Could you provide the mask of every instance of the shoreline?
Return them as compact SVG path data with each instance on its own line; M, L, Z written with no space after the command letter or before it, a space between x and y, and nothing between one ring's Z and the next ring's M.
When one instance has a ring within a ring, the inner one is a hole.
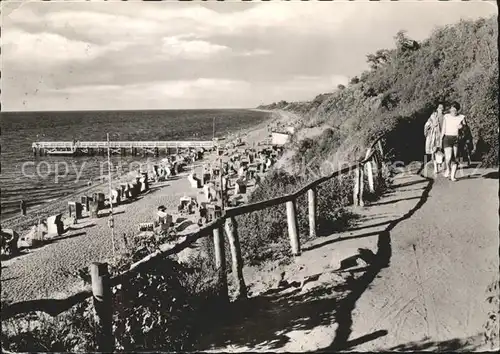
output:
M154 219L157 207L165 204L168 214L173 214L174 220L180 216L175 211L181 197L190 195L199 198L201 190L192 189L186 176L192 171L194 172L202 166L219 157L213 152L208 154L202 159L189 166L175 178L152 184L150 191L139 196L139 199L131 203L125 203L113 208L115 223L115 241L111 240L106 208L101 217L94 219L86 217L80 219L76 225L70 225L68 230L60 236L49 241L41 247L32 249L19 256L6 260L2 260L2 300L20 301L41 298L58 298L65 297L83 288L81 280L73 275L80 269L87 266L92 262L105 262L113 258L112 243L117 242L117 248L120 247L122 235L138 234L137 227L139 223L150 222ZM285 118L280 113L273 112L267 120L238 134L249 148L268 137L267 126ZM195 232L199 227L190 215L187 224L183 223L179 234ZM67 210L67 199L76 199L72 196L60 201L44 211ZM254 185L250 185L244 198L246 202L254 189ZM88 187L107 189L107 183L105 182L97 186ZM31 226L28 220L22 220L28 230ZM36 221L36 217L31 216L31 222ZM13 228L18 231L22 225ZM227 142L232 140L226 136ZM26 234L18 232L20 236Z

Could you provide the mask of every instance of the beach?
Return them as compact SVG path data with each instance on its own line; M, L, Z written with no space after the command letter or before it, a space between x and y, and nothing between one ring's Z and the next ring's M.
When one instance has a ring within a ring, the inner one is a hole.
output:
M109 217L96 218L83 217L76 225L68 225L68 231L38 248L32 249L19 256L2 262L2 300L22 301L32 299L66 297L82 288L83 282L72 274L94 262L107 262L113 257L113 242L108 224ZM163 182L152 183L150 191L139 196L138 200L113 207L115 243L119 248L123 234L137 234L139 223L153 222L158 206L163 205L167 208L167 212L173 215L175 222L180 197L192 196L200 199L201 189L193 189L186 177L193 171L199 175L203 164L207 164L218 159L215 153L205 154L204 159L196 162L178 175ZM76 201L79 196L75 195L58 200L37 213L33 212L24 217L11 218L2 228L13 228L22 236L40 218L67 211L68 201ZM286 114L274 113L269 120L240 133L240 137L245 144L242 148L256 146L268 138L268 126L271 122L288 120ZM108 185L107 181L90 187L85 192L86 196L98 191L108 194ZM181 232L188 233L196 231L198 227L194 219L184 223ZM253 186L249 185L245 200L250 195ZM105 216L109 211L104 209L101 213ZM233 136L228 136L224 141L230 141ZM130 174L122 178L131 178ZM117 180L112 184L121 182Z
M29 215L41 209L51 208L62 198L72 198L89 189L88 182L92 182L90 191L98 187L100 177L107 177L108 173L107 158L96 153L79 156L45 156L33 155L32 142L79 141L105 142L109 133L109 141L206 141L253 128L269 119L269 112L246 109L222 109L196 110L82 111L34 112L2 112L2 118L0 122L2 146L2 170L0 176L1 192L0 196L1 212L0 217L3 228L11 224L18 224L20 200L25 200ZM124 175L137 168L137 164L147 161L138 150L139 155L133 155L130 150L119 154L115 152L110 158L113 174ZM148 160L155 160L150 153ZM163 148L159 156L165 156Z

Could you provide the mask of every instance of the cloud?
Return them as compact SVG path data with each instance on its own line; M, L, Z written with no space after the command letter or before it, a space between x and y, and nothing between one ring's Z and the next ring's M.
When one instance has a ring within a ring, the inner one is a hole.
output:
M332 92L339 83L346 84L348 78L341 75L334 75L325 77L299 76L278 82L254 82L206 77L189 80L157 81L137 84L117 85L84 85L68 87L63 89L52 89L46 93L54 101L54 97L58 97L61 104L72 106L76 109L85 109L85 106L78 106L78 102L87 100L97 105L104 100L120 106L123 109L159 109L167 107L172 109L183 108L206 108L211 106L213 101L218 102L218 108L235 108L254 107L261 103L285 99L291 101L311 99L320 93ZM36 99L43 100L45 104L50 104L43 95ZM142 102L141 106L137 106L137 102Z
M496 13L496 9L481 3L401 3L307 2L220 3L130 2L76 2L28 3L2 16L3 109L101 109L247 107L282 99L289 101L310 99L320 93L333 91L339 83L346 84L348 76L357 75L366 68L366 55L380 48L391 48L394 44L393 37L398 30L406 28L410 37L420 39L426 38L434 26L457 22L462 17L474 18Z
M194 60L207 58L213 55L220 54L231 49L222 45L213 44L207 41L201 40L184 40L178 37L166 37L162 39L162 52L168 57L172 59L194 59Z
M137 84L119 85L86 85L69 87L57 90L50 90L56 94L65 96L80 95L92 95L96 93L114 95L118 94L123 97L153 97L159 100L163 100L167 98L187 98L195 100L205 96L224 95L232 91L236 90L240 91L249 89L251 87L249 83L241 80L232 80L213 78L199 78L194 80L160 81Z
M251 50L239 52L235 53L236 56L248 56L246 57L255 56L264 56L272 54L272 52L271 50L263 49L251 49Z
M106 50L106 48L83 41L71 40L58 34L42 32L43 33L34 34L15 29L13 30L3 30L2 43L4 47L4 57L8 60L19 61L17 60L28 61L36 60L39 61L48 61L52 60L59 61L82 60L92 60L103 54Z

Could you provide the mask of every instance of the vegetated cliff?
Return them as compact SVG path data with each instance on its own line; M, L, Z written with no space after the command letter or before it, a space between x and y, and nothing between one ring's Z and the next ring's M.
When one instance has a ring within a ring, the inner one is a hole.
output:
M462 106L461 113L466 116L474 137L477 153L475 157L483 162L483 166L498 165L498 59L497 42L498 30L495 18L461 21L456 24L435 29L429 38L421 42L410 39L403 30L395 35L395 49L379 49L373 54L366 55L370 69L351 79L347 87L339 86L335 92L318 95L313 101L290 103L283 101L261 108L291 110L304 116L303 126L310 127L324 124L334 128L344 138L339 147L345 153L362 153L362 149L377 135L388 132L387 143L398 160L407 161L414 159L422 159L424 152L423 126L438 102L450 103L457 100ZM324 152L322 147L312 143L311 150L320 149Z

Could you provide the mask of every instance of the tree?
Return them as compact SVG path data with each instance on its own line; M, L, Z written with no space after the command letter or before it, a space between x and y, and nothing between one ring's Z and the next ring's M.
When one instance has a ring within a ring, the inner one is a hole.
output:
M354 76L349 82L349 84L358 84L360 81L360 79L356 76Z
M391 52L389 50L385 49L380 49L375 52L375 54L368 54L367 57L367 61L371 68L374 70L378 69L381 66L389 62L390 60L390 56Z
M417 41L413 40L406 35L407 31L403 30L399 30L394 38L396 43L397 50L402 53L414 51L419 49L420 45Z
M338 84L340 85L337 85L337 87L340 91L341 90L345 89L345 86L342 84Z

